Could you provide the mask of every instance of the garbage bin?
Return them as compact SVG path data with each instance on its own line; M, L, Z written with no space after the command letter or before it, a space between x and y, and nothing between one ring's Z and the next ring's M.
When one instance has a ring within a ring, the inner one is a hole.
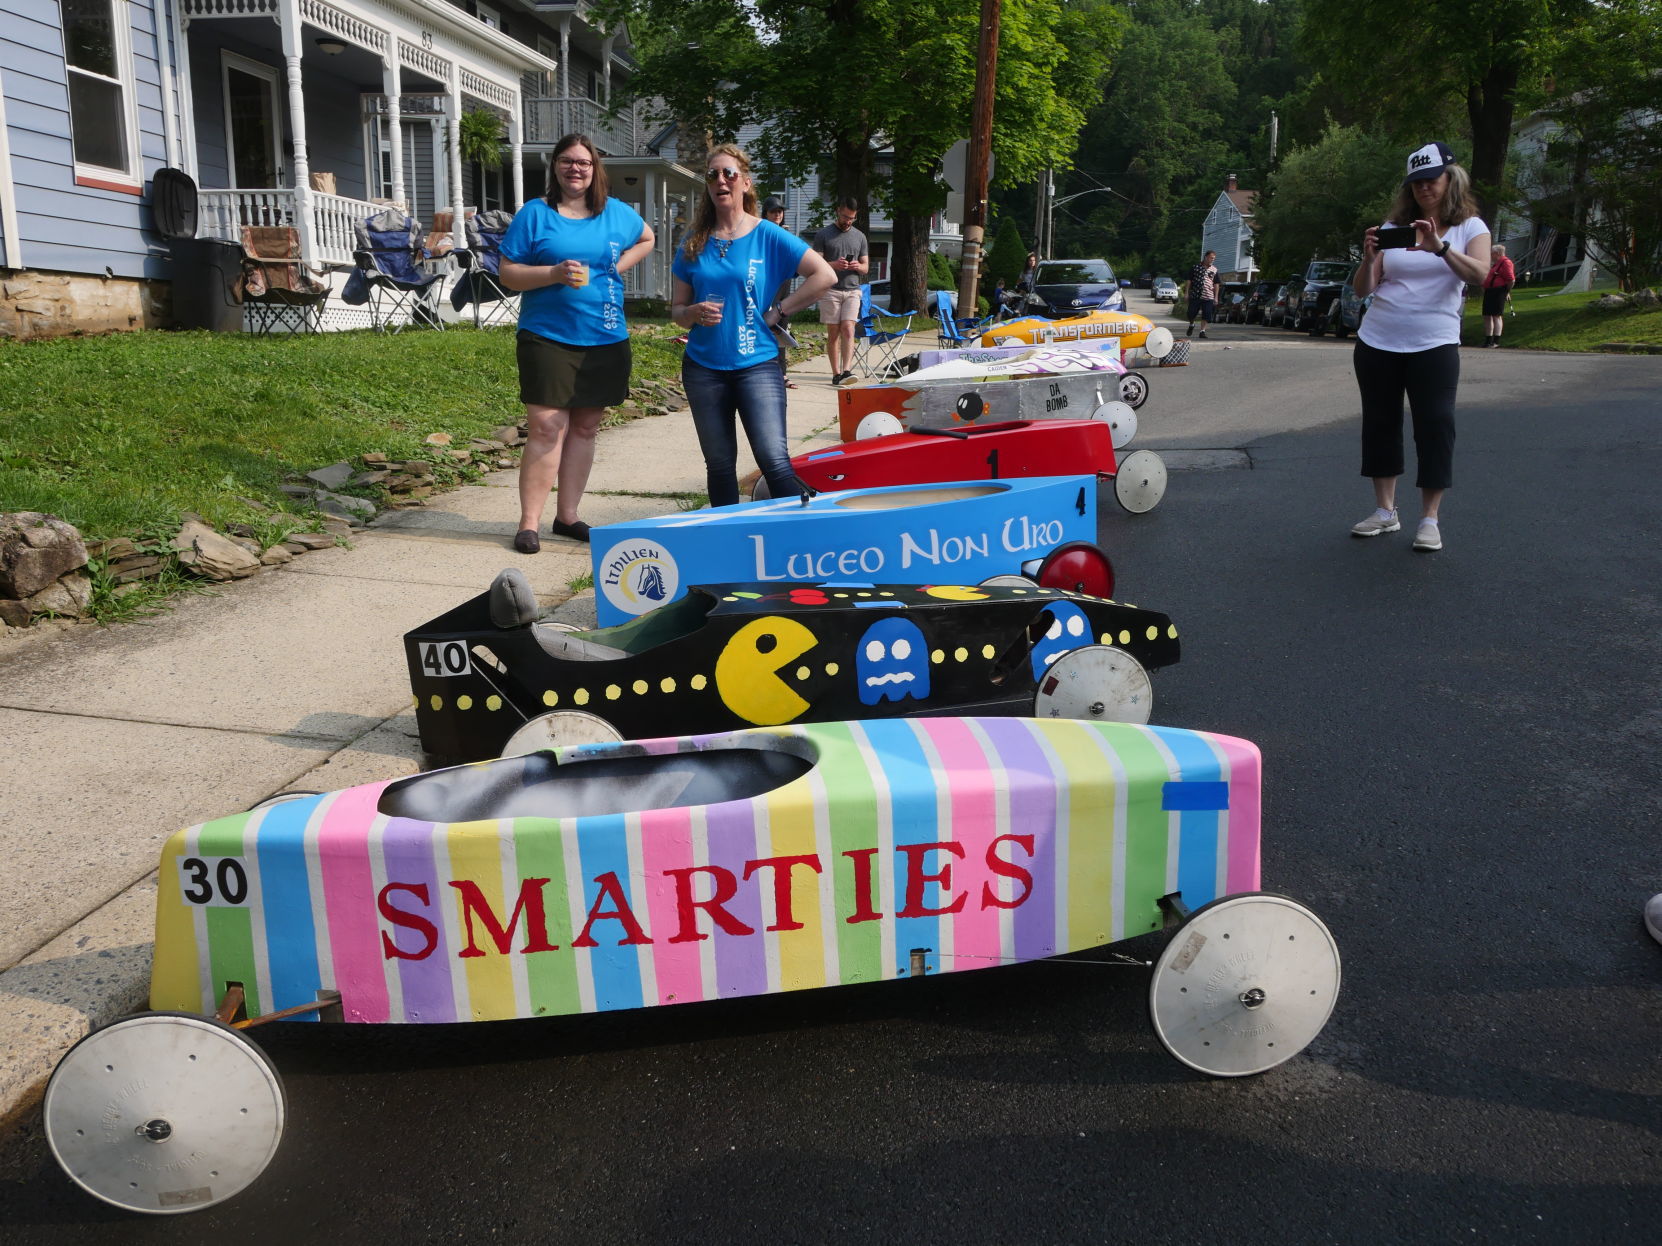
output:
M174 270L172 283L173 319L182 329L205 329L222 332L240 332L244 325L239 285L242 265L242 251L239 245L215 239L175 239L170 240Z

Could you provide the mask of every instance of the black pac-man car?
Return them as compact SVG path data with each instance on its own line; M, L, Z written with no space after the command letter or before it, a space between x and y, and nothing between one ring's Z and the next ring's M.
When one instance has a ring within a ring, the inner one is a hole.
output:
M508 569L485 592L404 636L422 746L437 761L477 760L555 743L670 736L794 722L928 715L1003 714L1147 722L1151 701L1147 672L1179 660L1177 630L1166 614L1094 596L1027 583L917 586L856 583L747 583L694 586L686 597L621 625L577 632L543 621L522 572Z

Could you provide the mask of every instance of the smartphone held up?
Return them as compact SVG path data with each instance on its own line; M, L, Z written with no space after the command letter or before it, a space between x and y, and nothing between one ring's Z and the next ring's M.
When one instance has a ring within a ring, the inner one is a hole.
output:
M1403 227L1382 227L1377 230L1376 238L1378 247L1382 250L1407 248L1415 244L1418 232L1411 226Z

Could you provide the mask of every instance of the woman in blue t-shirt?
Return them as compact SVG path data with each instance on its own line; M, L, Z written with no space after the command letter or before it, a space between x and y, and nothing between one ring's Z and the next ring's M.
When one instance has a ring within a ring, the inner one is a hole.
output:
M739 502L735 411L774 498L797 496L802 490L790 467L785 430L785 389L777 361L779 348L770 330L812 303L837 280L828 263L799 238L760 218L747 158L740 148L726 143L712 149L707 158L707 192L700 201L689 235L673 261L672 320L690 331L681 376L706 464L710 505L717 506ZM795 291L775 303L771 295L794 274L806 279Z
M595 437L606 408L627 398L632 361L623 305L622 275L653 250L654 233L631 206L609 197L607 176L597 150L585 135L569 134L555 148L545 197L528 202L516 215L501 245L503 285L522 292L516 350L528 434L519 472L521 514L513 548L529 555L540 550L539 530L549 491L559 482L552 533L587 542L589 527L576 514L593 462Z

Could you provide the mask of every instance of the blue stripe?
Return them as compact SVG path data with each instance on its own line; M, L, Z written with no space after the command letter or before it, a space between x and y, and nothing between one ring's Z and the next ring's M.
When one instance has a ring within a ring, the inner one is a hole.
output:
M864 723L891 794L892 836L896 849L891 860L895 882L891 911L897 915L905 903L909 856L897 850L900 844L930 843L949 837L939 834L936 801L939 779L923 749L915 724L904 719ZM910 976L911 952L913 948L929 948L927 973L940 973L940 919L935 916L895 919L895 976ZM964 867L946 853L921 853L922 867L933 874L950 861L958 874ZM925 885L921 898L922 907L939 908L945 903L945 894L937 882Z
M586 949L593 978L596 1009L603 1010L643 1007L644 997L638 961L639 945L620 945L620 940L627 936L621 921L599 919L589 933L598 946ZM626 820L621 814L579 818L576 823L586 913L592 911L601 894L596 878L608 872L616 875L626 901L629 897L630 872L627 849ZM645 914L635 911L636 920L645 929ZM607 900L608 908L616 902Z
M266 1011L276 1011L314 1001L321 984L305 848L305 828L324 797L320 796L283 802L266 810L256 832L256 849L262 897L266 951L271 983L271 997ZM317 1014L306 1014L300 1020L317 1021Z
M1220 810L1227 807L1227 788L1218 756L1199 734L1188 731L1150 728L1176 759L1181 780L1164 786L1162 808L1179 812L1177 886L1185 904L1193 909L1216 898L1220 825Z

